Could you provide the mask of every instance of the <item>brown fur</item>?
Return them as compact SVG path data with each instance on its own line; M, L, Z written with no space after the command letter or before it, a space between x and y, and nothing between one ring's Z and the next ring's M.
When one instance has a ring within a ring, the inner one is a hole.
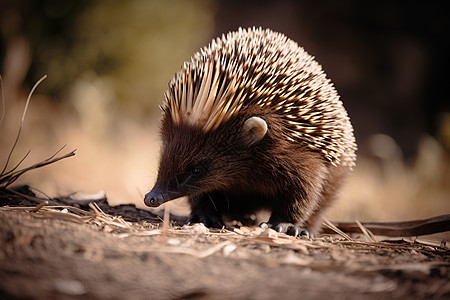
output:
M283 136L284 126L278 115L267 113L263 115L261 111L249 111L220 126L217 130L205 133L202 129L186 125L173 124L168 115L164 116L161 131L163 143L158 179L155 187L167 195L165 201L181 196L188 196L192 208L191 221L204 223L208 226L219 227L223 226L222 215L237 217L265 208L273 211L269 223L275 225L282 223L292 223L312 231L318 230L319 213L335 198L335 192L339 187L349 168L342 166L332 166L318 153L311 151L305 144L288 142ZM267 123L269 128L267 135L255 145L248 146L240 130L244 121L252 115L262 115ZM190 168L199 164L204 165L206 172L205 177L186 183L183 187L183 182L188 175Z

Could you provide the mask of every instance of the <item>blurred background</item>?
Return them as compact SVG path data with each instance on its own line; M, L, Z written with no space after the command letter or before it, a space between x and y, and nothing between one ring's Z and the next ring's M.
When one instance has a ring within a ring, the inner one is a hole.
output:
M0 73L3 79L3 92L5 103L5 117L0 126L0 164L2 168L16 136L27 96L34 83L46 73L49 77L38 87L32 98L18 146L12 156L12 167L31 149L24 166L44 160L66 144L65 151L77 149L76 156L42 169L29 172L20 180L52 196L79 193L93 194L104 190L111 204L134 203L143 208L143 195L152 187L156 177L159 151L159 107L168 82L185 60L215 37L239 27L260 26L282 32L297 42L319 61L339 92L351 118L359 147L357 166L340 199L327 214L332 220L397 220L427 217L450 212L450 97L448 92L449 40L449 17L436 2L403 3L395 1L321 1L317 3L304 1L168 0L95 1L79 0L2 0L0 4ZM186 205L179 201L174 205L186 210Z

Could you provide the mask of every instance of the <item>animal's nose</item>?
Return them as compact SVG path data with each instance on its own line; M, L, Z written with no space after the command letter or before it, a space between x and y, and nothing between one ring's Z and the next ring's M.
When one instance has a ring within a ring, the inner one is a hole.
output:
M163 203L163 197L162 193L154 189L145 195L144 201L145 205L149 206L150 207L157 207Z

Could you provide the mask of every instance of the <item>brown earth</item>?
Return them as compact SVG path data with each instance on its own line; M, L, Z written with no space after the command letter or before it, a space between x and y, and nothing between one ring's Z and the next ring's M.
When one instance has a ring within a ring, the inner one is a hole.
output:
M352 242L337 235L322 235L314 239L299 239L254 227L242 227L229 230L210 231L199 224L192 226L162 228L144 221L130 222L104 214L99 210L81 215L44 208L36 212L23 208L1 207L0 212L0 299L208 299L419 299L423 298L450 299L450 252L446 245L398 239L381 242L364 242L364 236L352 236Z

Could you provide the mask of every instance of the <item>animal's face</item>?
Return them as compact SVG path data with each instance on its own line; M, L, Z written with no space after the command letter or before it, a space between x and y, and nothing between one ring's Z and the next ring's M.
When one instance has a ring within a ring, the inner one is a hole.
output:
M235 126L228 126L226 130L205 133L202 129L183 125L175 125L163 120L162 135L163 142L159 166L157 181L154 187L145 197L144 201L146 205L153 207L158 206L165 202L184 196L190 196L201 193L207 193L216 190L227 190L231 189L250 172L252 157L249 150L255 142L260 140L265 134L258 131L257 127L251 122L242 122ZM263 120L266 129L267 131L267 126Z

